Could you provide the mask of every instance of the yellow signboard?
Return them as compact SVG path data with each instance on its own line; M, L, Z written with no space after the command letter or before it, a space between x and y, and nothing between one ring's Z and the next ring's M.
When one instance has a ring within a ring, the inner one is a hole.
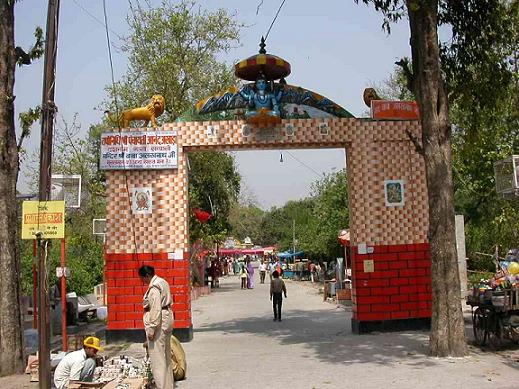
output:
M36 239L36 233L41 232L42 234L42 239L57 239L64 238L65 214L65 201L49 201L45 202L33 201L24 201L22 207L22 239Z

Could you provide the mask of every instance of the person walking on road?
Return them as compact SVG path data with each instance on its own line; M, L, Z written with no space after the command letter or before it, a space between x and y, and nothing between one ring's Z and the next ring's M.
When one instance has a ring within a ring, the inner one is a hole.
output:
M274 317L273 321L281 321L281 313L282 303L283 299L282 294L284 294L284 297L287 298L287 292L285 284L283 280L279 278L279 274L277 270L272 273L273 279L270 285L270 300L273 301L273 307Z
M162 278L155 275L155 269L151 266L144 265L139 269L138 273L143 283L148 284L148 288L143 298L143 307L144 311L143 320L147 339L150 358L151 369L157 389L173 389L174 383L173 372L171 366L171 339L173 320L173 314L171 310L172 299L169 285L167 281Z
M241 285L241 289L246 289L247 287L247 270L244 264L242 264L241 267L240 273Z
M260 278L260 283L263 284L265 283L265 279L266 271L267 268L266 265L262 259L261 262L259 266Z
M249 289L253 289L254 287L254 278L253 280L254 274L254 270L250 257L247 256L247 261L246 259L247 267L247 288Z
M71 381L91 382L92 381L96 364L95 358L98 351L102 351L99 339L90 335L84 340L82 349L69 353L60 361L54 373L54 384L57 389L64 389L68 388Z
M272 275L275 270L275 262L273 257L268 265L268 269L270 281L272 281Z

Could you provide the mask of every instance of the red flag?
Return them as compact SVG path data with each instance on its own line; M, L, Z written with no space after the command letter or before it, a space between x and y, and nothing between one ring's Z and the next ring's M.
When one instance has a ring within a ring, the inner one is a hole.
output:
M197 208L193 212L198 221L202 223L206 223L212 216L212 214L210 213Z

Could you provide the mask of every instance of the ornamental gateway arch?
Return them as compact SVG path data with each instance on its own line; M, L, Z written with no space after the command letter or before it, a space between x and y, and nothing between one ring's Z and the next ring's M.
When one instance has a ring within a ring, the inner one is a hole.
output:
M417 120L378 120L341 117L284 119L273 126L258 129L243 120L171 123L158 128L125 129L119 132L103 135L104 151L122 144L132 145L154 153L153 157L169 157L173 164L167 168L151 169L141 160L144 165L124 170L107 170L107 222L105 256L108 314L107 341L143 339L142 298L145 289L136 272L142 264L152 265L170 284L173 297L174 332L183 342L192 339L193 333L190 293L187 154L201 151L345 148L348 175L352 269L352 330L358 333L389 327L410 327L427 324L431 316L431 265L429 244L427 240L428 206L424 163L410 139L410 134L421 140L421 128ZM139 207L139 193L144 193L152 207Z

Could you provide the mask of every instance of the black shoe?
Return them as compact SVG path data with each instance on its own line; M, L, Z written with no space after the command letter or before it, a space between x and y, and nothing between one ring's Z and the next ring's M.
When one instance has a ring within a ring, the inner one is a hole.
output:
M282 321L280 317L278 320L280 323Z
M273 321L277 321L279 319L275 318L274 317Z

